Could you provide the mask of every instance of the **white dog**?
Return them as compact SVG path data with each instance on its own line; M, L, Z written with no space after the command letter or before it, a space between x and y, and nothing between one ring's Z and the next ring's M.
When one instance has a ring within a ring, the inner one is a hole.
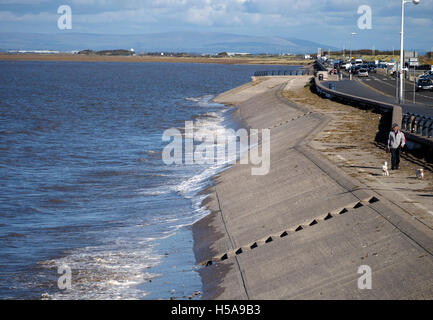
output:
M382 175L385 176L389 176L388 165L388 164L389 163L385 162L382 168Z
M424 179L424 170L422 169L418 169L416 172L416 174L417 178L421 180L422 179Z

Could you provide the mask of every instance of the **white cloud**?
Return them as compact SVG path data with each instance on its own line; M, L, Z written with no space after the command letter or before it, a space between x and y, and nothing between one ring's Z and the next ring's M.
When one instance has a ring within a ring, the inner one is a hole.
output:
M360 5L370 5L373 10L373 30L359 32L357 43L367 43L374 38L381 39L393 38L399 27L401 1L394 0L217 0L68 0L64 2L72 7L74 28L83 32L98 32L116 33L158 32L168 30L188 30L217 31L263 35L283 35L327 41L340 46L348 39L347 32L356 31L358 17L357 10ZM41 22L51 23L57 20L56 10L61 0L0 0L1 8L0 17L2 25L22 22L35 23L35 32ZM432 23L433 0L422 0L420 5L407 4L407 27L410 34L422 27L431 27ZM13 10L4 5L31 3L41 3L39 12L35 11L38 6L28 6L28 11L24 8ZM422 33L423 41L433 41L433 34Z
M147 11L143 9L137 10L110 11L107 11L94 14L77 14L73 15L74 22L77 23L103 24L108 23L113 23L117 22L122 23L122 22L127 23L135 22L140 23L154 23L158 20L151 15L149 15Z
M9 11L0 11L0 21L5 22L33 22L35 23L42 22L57 21L58 17L58 15L46 12L43 12L35 14L23 14L19 15Z
M9 4L33 4L31 5L37 4L50 2L52 0L0 0L0 5Z

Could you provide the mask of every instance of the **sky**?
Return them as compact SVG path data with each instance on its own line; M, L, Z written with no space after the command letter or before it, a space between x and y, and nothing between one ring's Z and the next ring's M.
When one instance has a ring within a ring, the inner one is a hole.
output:
M397 0L0 0L0 32L45 33L55 33L64 32L110 34L139 34L184 31L221 32L245 35L254 35L303 39L322 43L339 48L349 48L350 34L356 32L353 41L353 48L399 49L400 45L401 1ZM433 46L433 0L421 0L419 6L412 3L406 3L406 48L432 50ZM60 5L69 5L72 11L72 30L59 30L57 22L60 16L57 12ZM359 6L369 6L371 10L371 28L364 28L368 20L364 20L364 27L360 27L358 21L365 11L358 14Z

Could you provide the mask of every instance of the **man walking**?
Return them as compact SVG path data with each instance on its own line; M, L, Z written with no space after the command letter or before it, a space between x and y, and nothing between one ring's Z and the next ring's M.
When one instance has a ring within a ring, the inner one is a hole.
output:
M392 158L392 170L398 170L400 162L401 150L405 145L406 143L406 139L404 135L399 129L399 125L395 123L396 124L393 124L392 130L389 135L388 144L388 152L391 152Z

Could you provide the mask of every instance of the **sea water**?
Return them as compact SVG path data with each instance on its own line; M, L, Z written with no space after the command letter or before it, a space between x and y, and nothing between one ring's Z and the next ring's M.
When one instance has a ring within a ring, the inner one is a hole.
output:
M186 121L193 121L200 127L219 133L234 126L231 115L233 109L211 102L217 94L248 82L256 70L282 68L277 66L270 67L203 64L46 62L0 62L0 299L186 299L201 290L202 286L193 251L193 240L190 226L208 213L200 204L205 196L198 193L210 183L209 177L224 169L224 165L166 166L162 160L164 130L183 127ZM70 287L63 291L59 285L59 267L65 266L70 269Z

